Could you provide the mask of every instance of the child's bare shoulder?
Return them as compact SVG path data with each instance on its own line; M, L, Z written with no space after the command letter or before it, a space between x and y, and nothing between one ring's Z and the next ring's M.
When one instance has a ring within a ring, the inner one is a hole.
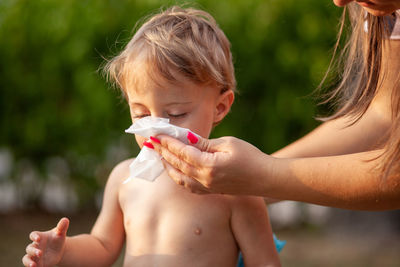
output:
M123 161L122 161L115 166L111 172L109 177L108 180L107 184L115 184L119 185L120 184L126 179L129 177L129 166L131 163L135 158L131 158Z

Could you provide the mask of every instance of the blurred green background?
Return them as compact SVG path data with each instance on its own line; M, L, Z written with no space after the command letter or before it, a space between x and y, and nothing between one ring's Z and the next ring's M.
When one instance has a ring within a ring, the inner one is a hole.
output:
M40 181L48 179L52 169L60 176L69 179L78 196L79 206L89 205L97 191L102 187L112 167L120 160L136 155L138 150L133 138L123 132L131 124L127 106L117 90L112 89L97 71L106 58L110 58L122 49L132 35L132 30L137 20L146 15L157 12L161 6L166 7L179 2L148 0L129 1L125 0L103 1L1 0L0 5L0 149L8 164L2 174L2 181L9 179L21 187L29 175ZM306 133L315 127L315 106L309 94L316 88L327 68L335 38L336 27L341 9L335 7L331 1L311 0L231 0L221 1L208 0L204 1L185 1L187 5L205 9L214 16L231 41L236 70L239 93L230 114L222 124L215 129L213 136L232 135L251 142L267 153L271 153ZM36 208L39 204L43 185L25 193L21 204Z
M135 0L91 0L0 0L0 236L4 237L0 245L0 266L18 266L28 242L28 234L32 229L42 230L52 228L60 217L67 215L71 218L70 235L89 231L100 205L103 187L111 170L119 161L137 155L138 149L133 137L123 132L130 126L129 109L117 89L112 89L97 71L105 60L117 54L127 42L138 19L181 1ZM230 114L214 131L213 137L232 135L253 143L265 152L271 153L302 136L318 124L313 118L317 113L315 99L310 96L321 80L328 66L335 41L341 9L334 6L331 0L205 0L201 1L184 1L186 5L202 8L212 14L231 41L239 92ZM398 266L400 241L393 240L392 226L386 223L394 217L365 213L360 216L336 210L328 214L324 209L294 206L289 219L297 223L296 227L282 227L287 208L278 208L270 213L275 232L289 243L282 254L283 266ZM359 227L359 222L367 222L372 218L383 218L363 227ZM305 217L314 214L312 225Z

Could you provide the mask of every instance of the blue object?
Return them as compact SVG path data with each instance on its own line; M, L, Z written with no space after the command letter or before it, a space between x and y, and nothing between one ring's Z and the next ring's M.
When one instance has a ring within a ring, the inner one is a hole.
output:
M273 234L273 238L275 246L278 252L278 254L282 250L286 243L286 241L280 240L277 238L276 238L275 234ZM243 258L241 253L239 253L239 258L238 260L237 267L244 267L244 263Z
M286 243L287 242L283 240L279 240L275 235L274 233L273 236L273 238L275 245L276 248L278 252L279 254L285 245Z

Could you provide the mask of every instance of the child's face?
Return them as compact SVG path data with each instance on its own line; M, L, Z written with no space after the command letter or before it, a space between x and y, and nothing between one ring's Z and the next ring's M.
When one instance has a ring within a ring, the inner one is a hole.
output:
M213 87L200 85L192 82L182 76L180 80L179 84L172 84L165 81L154 83L148 76L145 71L139 71L144 73L138 73L138 77L142 77L136 83L135 88L129 86L126 91L129 104L131 117L133 122L146 116L162 117L170 119L170 123L182 127L187 128L203 137L208 137L212 129L214 123L219 122L228 112L233 100L233 91L227 106L226 102L226 93L221 94L219 89ZM135 136L139 146L142 147L145 138L139 136Z

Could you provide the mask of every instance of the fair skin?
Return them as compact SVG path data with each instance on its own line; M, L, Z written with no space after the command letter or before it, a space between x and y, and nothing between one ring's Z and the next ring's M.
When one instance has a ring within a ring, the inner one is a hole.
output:
M46 232L33 231L29 238L34 242L27 247L23 262L27 266L110 266L117 258L125 241L127 247L123 266L236 266L239 249L242 252L246 266L280 266L278 255L274 245L268 216L263 199L249 196L238 197L225 195L200 195L192 194L174 183L164 171L154 182L138 179L134 179L126 184L122 183L129 175L129 166L132 159L120 163L112 172L106 186L103 204L100 214L90 234L66 237L69 221L65 218L60 220L56 228ZM191 130L206 138L210 133L214 123L219 122L228 113L234 98L233 92L229 90L223 93L215 87L195 84L181 77L180 82L173 84L163 81L155 83L147 77L145 64L136 64L142 66L136 70L140 79L126 90L132 121L147 116L153 116L169 118L171 123ZM146 140L136 135L137 142L141 146Z
M357 1L351 0L333 0L333 1L337 6L342 7L352 2L356 2L366 10L366 11L375 16L381 16L390 14L395 10L396 10L400 8L400 2L397 0L355 0Z
M233 137L225 137L211 140L201 139L191 148L176 140L167 136L159 136L162 145L155 144L155 149L163 156L165 165L170 175L176 182L197 193L217 192L263 196L269 198L292 200L342 208L361 210L384 210L400 208L400 183L399 178L388 179L383 181L378 167L383 163L383 157L377 157L384 152L382 144L392 123L391 92L400 88L393 88L399 74L400 64L400 41L389 41L383 52L383 68L390 70L379 85L378 92L367 111L359 121L347 128L352 119L346 116L323 124L299 140L271 155L265 154L252 145ZM365 10L374 14L389 14L400 7L400 1L378 1L358 2ZM335 4L342 6L352 1L336 0Z

